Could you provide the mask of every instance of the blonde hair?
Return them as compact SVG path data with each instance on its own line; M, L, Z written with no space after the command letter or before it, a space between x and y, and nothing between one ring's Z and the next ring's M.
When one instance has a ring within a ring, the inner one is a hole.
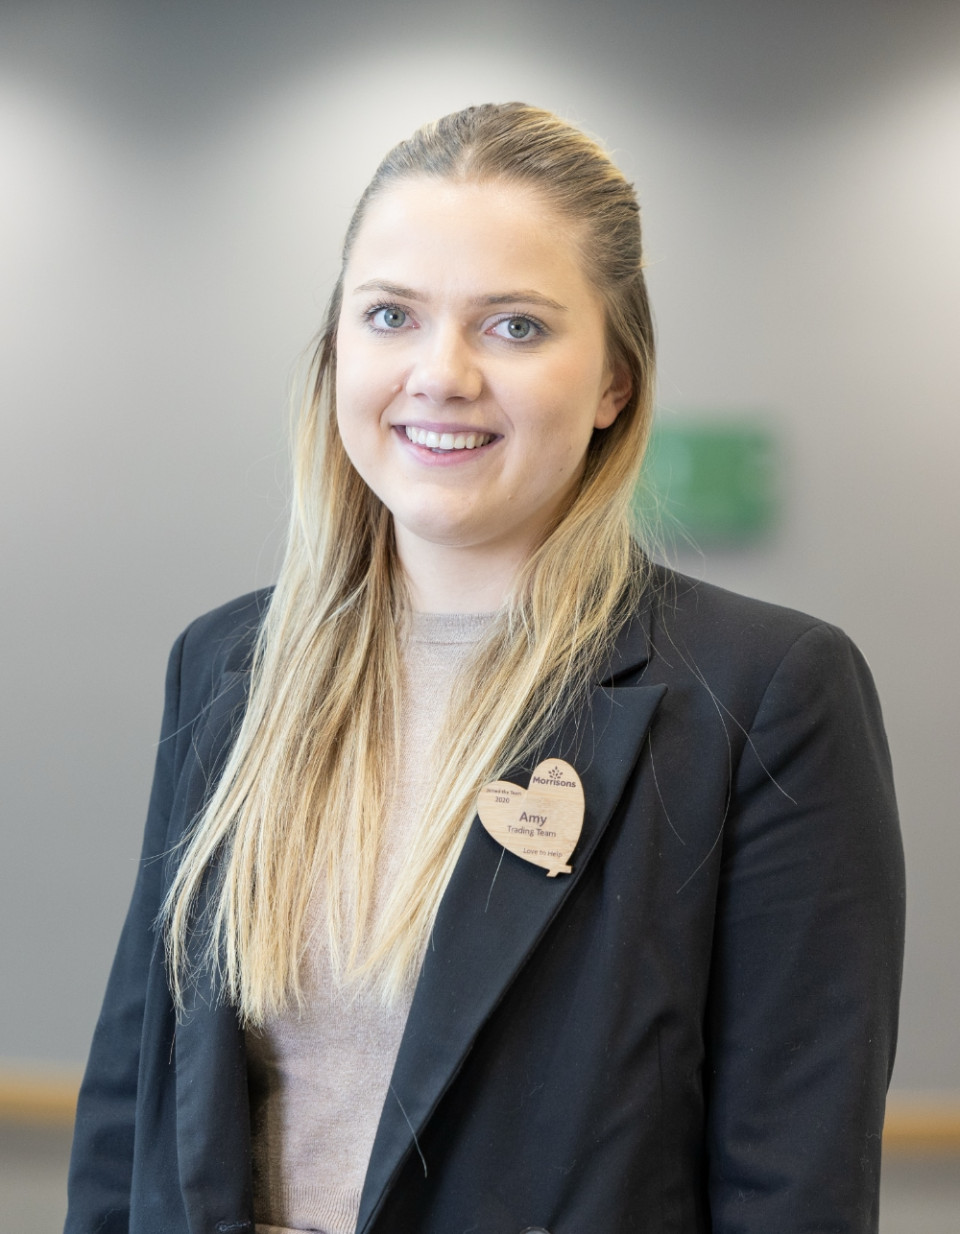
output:
M342 270L315 351L295 438L294 497L285 559L254 652L251 688L244 719L222 774L189 837L163 910L168 965L174 997L182 1007L190 932L205 930L204 955L246 1023L258 1024L301 1000L301 961L309 943L308 906L322 888L326 933L335 975L343 986L373 985L389 1002L414 981L439 903L473 819L478 790L534 751L547 730L593 683L643 584L642 559L631 534L630 505L652 418L653 330L643 277L638 205L631 186L596 142L552 114L521 103L470 107L424 127L387 154L355 209L344 243L344 265L369 203L398 180L427 177L523 185L580 228L583 267L604 301L610 363L631 376L632 394L611 427L593 432L580 484L568 507L520 570L511 593L456 685L436 747L433 784L401 871L375 920L372 911L380 832L398 738L402 644L408 601L393 542L391 515L352 467L339 438L334 401L337 327L342 295ZM201 914L201 889L213 865L216 879Z

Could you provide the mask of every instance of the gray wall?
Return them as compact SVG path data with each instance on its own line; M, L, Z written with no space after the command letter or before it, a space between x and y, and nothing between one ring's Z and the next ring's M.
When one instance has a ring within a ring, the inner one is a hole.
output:
M488 0L485 4L309 3L5 3L0 11L0 496L3 506L2 838L0 1059L76 1063L85 1052L132 879L151 769L166 648L195 613L271 578L284 517L286 397L292 368L319 320L348 211L383 149L424 119L475 100L521 97L557 109L606 139L641 189L661 343L663 414L746 408L766 411L782 429L788 452L788 519L774 543L749 552L683 557L707 578L813 611L846 626L871 659L889 720L912 877L899 1087L960 1090L960 953L954 883L959 864L957 723L960 382L955 363L960 277L960 8L946 0L848 0L844 3Z

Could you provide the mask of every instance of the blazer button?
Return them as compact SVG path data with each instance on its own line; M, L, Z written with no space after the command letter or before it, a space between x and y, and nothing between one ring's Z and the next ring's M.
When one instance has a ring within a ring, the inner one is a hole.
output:
M550 1232L543 1227L525 1227L519 1234L550 1234Z

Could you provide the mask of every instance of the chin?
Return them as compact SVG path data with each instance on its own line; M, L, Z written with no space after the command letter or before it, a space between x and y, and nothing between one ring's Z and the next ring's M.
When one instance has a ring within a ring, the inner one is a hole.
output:
M469 529L452 521L448 523L439 524L435 522L427 525L405 524L405 531L420 542L444 549L471 548L482 538L470 533Z
M422 541L442 547L466 547L478 537L478 530L471 519L465 518L462 511L452 510L421 509L407 512L406 516L394 514L395 524L405 533Z

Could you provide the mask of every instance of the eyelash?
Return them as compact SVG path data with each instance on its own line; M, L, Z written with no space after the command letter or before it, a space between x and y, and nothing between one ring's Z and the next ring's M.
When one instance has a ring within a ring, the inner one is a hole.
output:
M363 313L364 319L371 330L378 335L397 334L399 329L385 329L374 324L374 319L377 314L385 310L393 310L403 313L405 317L411 317L409 311L399 304L384 302L372 306Z
M536 332L532 339L513 340L519 343L528 343L546 337L549 332L545 324L541 320L530 314L525 312L505 314L494 322L491 329L510 321L521 320L529 323Z
M408 318L412 316L409 310L398 304L387 302L375 304L364 311L363 317L369 328L375 333L381 336L398 333L403 327L392 329L383 328L373 324L376 315L386 310L394 310L404 314ZM489 329L491 330L507 322L515 320L522 320L527 322L534 328L535 334L533 339L513 340L519 343L527 343L547 336L549 331L545 323L531 314L526 312L505 314L497 319Z

